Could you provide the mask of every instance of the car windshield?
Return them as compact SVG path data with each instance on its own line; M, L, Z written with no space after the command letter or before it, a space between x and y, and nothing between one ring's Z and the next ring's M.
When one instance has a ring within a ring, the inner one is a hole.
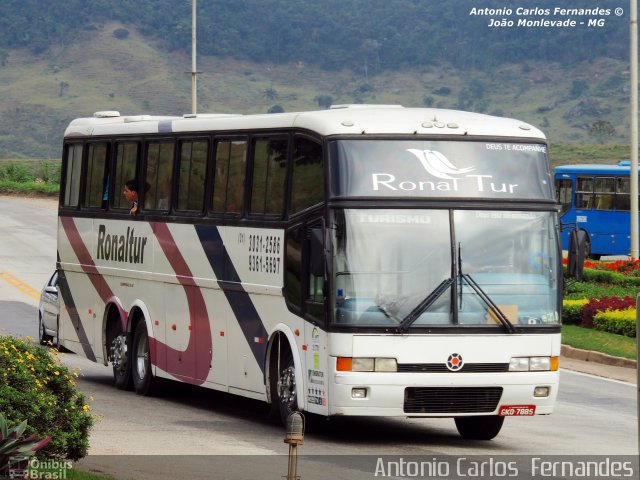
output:
M559 267L555 212L498 211L490 210L449 210L351 209L336 211L337 220L333 235L334 269L335 274L334 321L339 325L360 325L411 328L423 326L481 325L502 327L510 323L521 327L559 323L558 271Z

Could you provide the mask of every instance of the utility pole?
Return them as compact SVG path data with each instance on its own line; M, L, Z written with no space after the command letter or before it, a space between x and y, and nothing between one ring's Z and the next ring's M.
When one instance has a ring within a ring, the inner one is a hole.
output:
M631 219L631 256L632 260L638 259L638 144L638 44L637 21L637 0L630 0L630 82L630 134L631 148L630 185L631 203L630 207ZM640 369L637 367L637 424L638 444L640 447ZM640 338L640 292L636 298L636 339ZM636 355L640 358L640 340L636 346Z
M196 10L197 0L192 0L192 69L191 73L192 83L192 114L197 114L197 75L198 73L196 69Z
M631 221L630 225L631 245L630 256L634 260L639 258L638 205L638 47L637 0L630 0L630 114L630 144L631 151L630 160L630 193L631 197L630 212Z

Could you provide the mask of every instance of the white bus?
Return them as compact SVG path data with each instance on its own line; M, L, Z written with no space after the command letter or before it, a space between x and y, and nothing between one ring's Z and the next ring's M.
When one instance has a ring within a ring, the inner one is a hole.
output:
M520 121L458 111L358 105L334 107L325 111L256 115L121 116L118 112L102 112L72 121L65 133L59 214L58 261L61 308L59 336L64 347L113 368L116 386L148 395L165 378L262 400L284 419L295 409L327 416L453 417L462 437L489 440L499 433L505 416L551 414L558 390L558 359L560 352L561 259L556 202L545 137L539 130ZM128 179L139 184L139 203L135 216L122 193Z

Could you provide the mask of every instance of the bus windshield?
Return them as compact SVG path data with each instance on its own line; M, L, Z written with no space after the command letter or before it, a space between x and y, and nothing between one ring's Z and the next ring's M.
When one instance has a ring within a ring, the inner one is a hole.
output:
M336 211L337 221L333 236L335 299L334 320L337 325L399 327L413 315L417 317L410 321L411 328L459 325L499 326L501 313L511 324L521 327L555 324L559 323L558 271L559 267L555 212L433 209L426 210L386 209L350 209ZM500 313L489 307L492 301Z
M506 200L538 200L555 201L553 183L546 156L546 145L498 142L379 140L339 140L331 143L331 192L334 197L412 197L449 198L484 198Z

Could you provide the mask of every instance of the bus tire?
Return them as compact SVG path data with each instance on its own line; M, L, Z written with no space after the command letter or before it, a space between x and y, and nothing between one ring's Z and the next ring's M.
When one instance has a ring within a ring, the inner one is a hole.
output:
M588 236L586 238L585 249L585 259L600 260L601 256L600 254L593 254L592 252L592 248L591 243L589 239L588 234L584 233Z
M496 437L501 430L505 417L501 416L479 416L475 417L456 417L455 420L456 427L461 436L466 439L477 440L490 440Z
M136 392L141 395L150 395L154 392L157 381L152 374L148 332L145 323L141 321L137 324L133 339L131 355L132 361L131 370L134 388Z
M293 412L298 410L297 405L297 381L295 371L295 367L292 354L290 348L284 348L280 363L280 370L278 371L275 383L275 397L272 406L272 412L280 418L282 424L286 427L286 422L289 415Z
M116 387L121 390L131 390L133 386L131 375L130 355L128 347L130 340L130 335L121 331L112 339L110 350L110 360L112 364L114 380Z

